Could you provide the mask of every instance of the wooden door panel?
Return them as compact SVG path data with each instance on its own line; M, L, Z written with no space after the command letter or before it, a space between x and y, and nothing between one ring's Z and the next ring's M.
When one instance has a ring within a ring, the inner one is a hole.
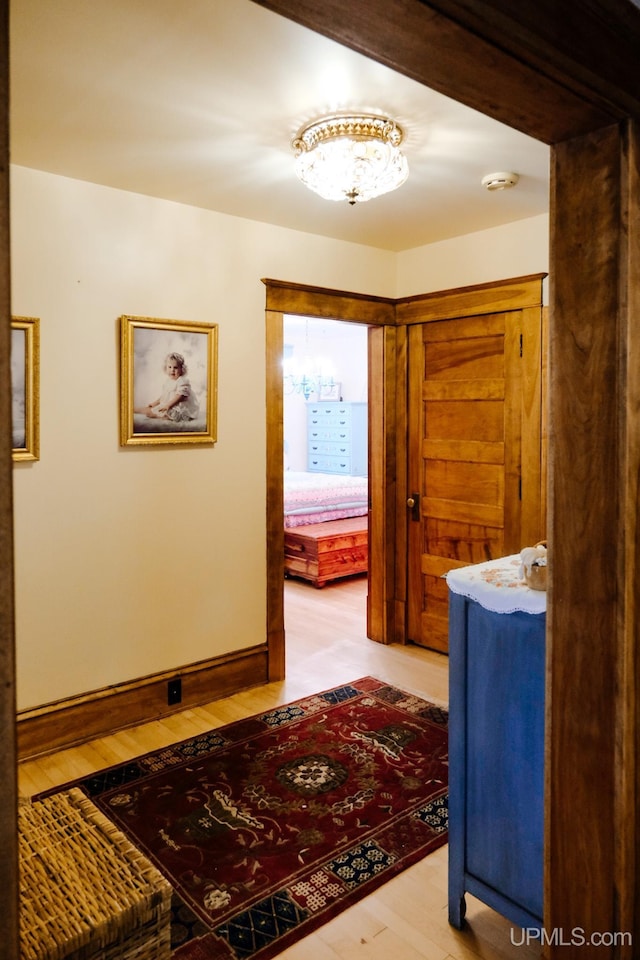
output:
M425 522L426 531L425 544L425 553L436 556L442 567L441 574L446 573L451 567L449 560L464 565L481 562L500 555L503 537L501 528L485 526L478 529L477 525L466 524L458 521L444 520L434 517L426 517Z
M457 500L463 502L470 501L476 503L504 503L504 474L501 464L479 463L435 459L430 461L430 468L424 479L424 489L427 498Z
M450 568L450 563L448 559L439 555L432 555L426 550L421 559L421 568L423 575L435 578L442 578L447 573ZM446 596L446 587L442 594L442 596Z
M447 460L468 461L476 463L492 463L499 464L504 462L504 443L500 441L495 442L465 441L441 439L425 439L422 446L422 458L435 460L440 459Z
M429 636L431 640L431 646L437 649L447 649L448 643L448 591L445 580L441 577L436 577L425 576L425 590L428 600L425 608L421 614L421 628L425 636Z
M500 337L504 331L504 313L485 313L477 315L469 315L452 319L436 320L429 323L430 328L428 338L429 344L435 344L441 341L455 344L456 340L470 341L476 340L491 343L491 337Z
M496 505L431 498L424 498L422 502L423 508L423 517L432 517L447 521L452 517L463 523L478 526L487 526L501 528L503 523L503 510L501 504Z
M429 344L425 360L425 373L427 378L441 378L445 380L484 378L492 377L502 378L504 373L502 342L502 334L479 339L471 337L457 340L435 340Z
M498 379L466 379L464 380L451 380L425 381L423 388L424 400L466 400L473 399L504 400L504 379Z
M504 434L504 414L502 402L470 399L463 401L430 401L426 412L425 439L502 441Z
M527 542L521 542L522 524L521 480L523 460L539 479L539 430L531 430L531 442L523 444L523 434L540 418L540 398L535 389L539 351L525 363L522 358L523 331L527 325L527 342L532 340L531 325L535 329L535 311L519 310L412 325L409 331L409 437L408 452L409 489L420 494L420 510L408 524L408 582L407 614L408 640L446 652L448 645L448 594L444 574L453 568L519 551Z
M449 601L446 581L442 575L435 577L424 575L424 587L426 602L420 617L420 628L423 636L429 638L429 647L443 651L448 651L448 609ZM448 570L452 565L448 563Z

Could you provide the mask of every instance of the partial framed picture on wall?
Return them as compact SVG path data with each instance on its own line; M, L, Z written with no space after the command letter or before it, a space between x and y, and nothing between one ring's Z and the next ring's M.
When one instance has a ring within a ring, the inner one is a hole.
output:
M11 317L11 390L12 412L12 458L17 461L32 461L39 460L39 373L40 339L39 318L27 317Z
M341 383L334 381L330 383L320 384L318 391L318 400L334 400L339 401L341 398Z
M217 413L217 324L159 319L124 315L120 319L121 360L120 415L120 440L122 446L148 444L211 444L216 441Z

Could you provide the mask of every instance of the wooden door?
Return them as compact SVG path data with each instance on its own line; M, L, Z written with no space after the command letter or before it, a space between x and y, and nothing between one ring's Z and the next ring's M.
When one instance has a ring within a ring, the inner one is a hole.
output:
M541 538L540 495L541 436L540 421L540 345L541 309L537 307L411 325L408 340L408 572L407 639L442 652L448 649L448 590L443 576L450 569L512 554Z

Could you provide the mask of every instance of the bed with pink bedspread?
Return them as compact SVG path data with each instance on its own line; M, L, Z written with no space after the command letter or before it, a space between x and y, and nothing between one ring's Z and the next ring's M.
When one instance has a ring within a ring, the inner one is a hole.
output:
M368 478L308 472L284 471L284 521L285 529L333 520L364 516L368 515Z

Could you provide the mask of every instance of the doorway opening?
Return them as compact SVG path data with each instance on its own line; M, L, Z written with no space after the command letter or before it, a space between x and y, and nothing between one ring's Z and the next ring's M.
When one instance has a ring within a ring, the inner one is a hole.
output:
M386 521L393 499L394 489L385 472L385 457L388 447L384 433L394 418L384 415L384 404L393 394L393 388L386 389L387 380L394 381L393 363L385 362L385 349L395 336L395 316L393 300L265 279L266 297L267 483L267 614L269 678L274 681L285 677L284 585L285 580L284 471L285 450L283 358L285 354L284 316L302 318L306 329L305 318L336 321L345 331L357 325L366 337L367 361L366 469L368 485L366 636L381 643L390 643L394 560L392 539ZM337 370L333 377L334 382L324 385L334 391L334 396L345 396L344 390L336 394ZM362 376L359 388L352 383L352 389L363 391ZM292 452L287 438L289 464ZM370 390L370 383L375 383L376 389ZM349 401L362 404L362 400Z
M341 605L348 596L355 632L361 638L366 638L366 595L368 583L368 533L369 511L368 467L368 359L366 326L346 321L291 315L283 315L282 391L283 399L283 490L285 595L284 618L289 662L292 656L291 645L306 641L307 633L296 626L317 609L327 621L334 620L334 604ZM324 590L322 598L312 596L317 590Z

